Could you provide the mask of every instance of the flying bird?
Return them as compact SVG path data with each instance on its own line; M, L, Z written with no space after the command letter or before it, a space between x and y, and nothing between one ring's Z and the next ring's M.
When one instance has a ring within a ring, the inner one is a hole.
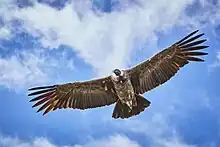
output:
M43 115L44 115L51 111L68 108L85 110L83 109L94 108L110 105L116 103L112 115L113 118L129 118L139 114L152 104L152 103L141 95L155 88L169 80L172 77L183 67L192 61L199 62L203 62L204 60L198 57L209 54L204 52L200 52L209 46L201 45L207 39L198 39L205 34L196 34L200 30L196 30L167 48L158 53L150 59L143 62L129 69L114 69L111 75L101 78L85 81L79 81L62 84L58 84L50 86L45 86L30 88L31 93L27 96L36 96L29 101L36 103L31 107L41 106L37 112L44 111Z

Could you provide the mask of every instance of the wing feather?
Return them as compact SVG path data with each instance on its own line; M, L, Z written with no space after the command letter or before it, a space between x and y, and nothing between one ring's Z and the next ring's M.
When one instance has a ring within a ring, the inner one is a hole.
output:
M38 109L37 113L43 110L44 110L43 116L44 115L51 111L58 109L68 108L79 109L84 109L100 107L112 104L116 102L118 98L115 92L115 90L112 82L110 78L110 76L107 76L109 77L97 79L89 81L81 82L76 82L64 84L55 85L51 86L46 86L30 88L31 89L28 90L32 92L27 96L36 96L29 101L35 103L32 107L42 106Z
M179 70L181 68L187 64L191 61L200 62L205 61L202 59L198 57L209 54L205 52L203 52L199 51L208 47L208 46L201 45L202 43L206 41L206 39L198 40L200 37L204 35L204 33L193 36L194 35L199 31L197 30L196 30L185 37L179 41L175 43L169 47L160 52L150 59L132 68L127 70L131 78L132 83L136 93L141 94L142 94L166 82L167 81L176 74Z

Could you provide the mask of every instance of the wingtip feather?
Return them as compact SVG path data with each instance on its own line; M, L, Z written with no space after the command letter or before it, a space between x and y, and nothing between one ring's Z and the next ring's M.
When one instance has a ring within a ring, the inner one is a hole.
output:
M175 43L178 44L179 44L183 42L189 38L190 37L197 33L199 30L198 29L190 33L186 36L177 42Z
M205 34L203 33L201 34L199 34L193 37L191 36L188 38L184 40L180 43L177 45L181 46L188 43L193 41L199 38Z
M185 54L183 55L192 56L201 56L209 54L205 52L186 52L182 54Z
M206 61L200 58L189 56L191 57L187 57L187 60L191 61L202 62Z
M39 109L38 108L37 113L38 113L43 110Z
M56 90L53 88L51 89L46 89L38 91L33 92L27 95L30 96L41 94L52 91Z
M34 99L36 98L29 100L29 102L31 102L36 101Z
M28 91L37 90L43 89L54 88L56 86L54 85L50 86L46 86L34 87L28 89Z
M187 48L181 48L181 51L185 51L183 52L190 51L199 50L204 49L210 47L205 45L204 46L200 45L202 46L195 46Z
M49 107L44 111L43 116L44 116L50 112L51 110L51 108Z

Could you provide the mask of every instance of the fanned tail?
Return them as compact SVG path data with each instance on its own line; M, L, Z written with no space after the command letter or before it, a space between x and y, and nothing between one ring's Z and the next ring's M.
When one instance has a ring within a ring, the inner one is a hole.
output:
M137 102L137 106L132 108L131 112L129 108L126 104L123 104L119 99L117 102L114 108L114 110L112 116L112 117L116 119L118 118L122 118L122 119L131 117L139 114L145 110L145 108L149 107L151 103L151 102L146 99L140 95L135 94L135 95Z

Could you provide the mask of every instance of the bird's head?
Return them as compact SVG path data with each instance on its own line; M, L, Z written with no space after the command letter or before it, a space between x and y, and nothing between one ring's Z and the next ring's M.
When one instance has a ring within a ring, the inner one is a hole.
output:
M121 71L118 69L114 69L113 72L116 76L121 76L122 75L122 71Z
M112 75L113 80L122 82L126 79L125 75L123 71L118 69L114 69Z

